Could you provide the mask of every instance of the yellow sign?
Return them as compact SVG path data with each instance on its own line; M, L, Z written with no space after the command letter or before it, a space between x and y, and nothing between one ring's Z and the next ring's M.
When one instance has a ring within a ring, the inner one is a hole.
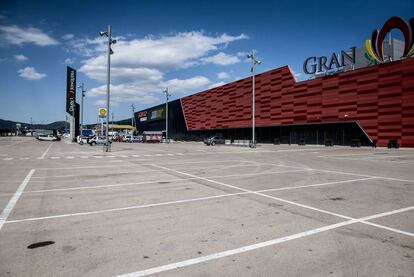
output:
M99 109L98 113L100 117L106 117L107 111L105 108L99 108Z

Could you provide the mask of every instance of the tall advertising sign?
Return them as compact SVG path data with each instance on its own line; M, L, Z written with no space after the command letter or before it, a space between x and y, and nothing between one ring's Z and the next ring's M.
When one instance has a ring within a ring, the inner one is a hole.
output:
M75 116L75 111L76 91L76 70L70 67L67 67L67 76L66 105L66 112L70 114L71 116Z

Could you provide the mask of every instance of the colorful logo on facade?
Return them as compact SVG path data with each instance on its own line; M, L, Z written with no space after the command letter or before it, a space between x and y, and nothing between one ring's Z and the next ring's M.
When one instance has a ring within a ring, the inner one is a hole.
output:
M393 29L399 29L402 33L404 37L404 49L403 53L402 58L406 58L410 57L414 55L414 39L413 35L414 31L414 18L411 18L408 23L399 17L392 17L387 20L383 26L380 31L376 30L373 31L371 39L367 39L365 43L366 48L367 52L365 56L372 64L381 63L385 61L383 45L384 40L387 34Z

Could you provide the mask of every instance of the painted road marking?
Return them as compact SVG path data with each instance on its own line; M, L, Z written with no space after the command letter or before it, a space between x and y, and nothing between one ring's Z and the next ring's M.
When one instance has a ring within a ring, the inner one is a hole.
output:
M89 174L81 175L83 174L69 175L64 175L46 176L35 176L32 178L63 178L74 177L93 176L102 176L102 173L99 173L95 174ZM114 173L119 174L125 174L140 173L153 172L157 170L150 169L146 169L148 170L134 171L116 172Z
M79 213L71 214L65 214L49 216L33 218L29 218L11 221L6 222L8 223L14 223L28 221L32 221L48 219L52 219L73 216L77 216L94 214L110 212L126 210L135 209L146 208L150 207L161 206L174 204L201 201L207 200L215 198L228 197L235 196L243 194L256 194L262 192L267 192L288 189L286 188L274 188L276 189L271 189L255 191L249 191L238 193L232 193L224 194L213 196L197 198L188 199L176 201L163 202L152 204L148 204L144 205L119 208L110 209ZM364 180L365 179L356 179L352 180L342 181L336 182L332 182L329 184L339 184L343 183L356 182ZM34 191L27 191L24 193L32 193L52 191L58 191L69 190L67 189L50 189L52 190ZM160 182L161 180L147 182L143 182L140 184ZM303 186L299 187L288 187L291 189L296 189L303 188ZM319 184L311 184L313 185L308 185L308 187L314 187ZM321 183L320 186L324 186L329 183ZM190 179L175 179L181 181ZM118 185L115 184L110 186L114 187ZM200 179L197 177L191 179ZM74 190L77 188L72 188L70 189ZM94 186L97 187L102 187L100 186ZM347 219L349 217L344 217ZM133 185L133 183L130 184Z
M290 235L270 240L233 249L215 253L209 255L203 256L161 266L155 267L140 271L119 275L116 277L126 277L145 276L172 270L222 258L243 253L254 250L287 242L293 240L313 235L335 229L360 222L364 222L365 219L370 217L364 217L357 219L352 219L338 223L325 226ZM394 214L413 209L414 207L410 207L389 212L387 213ZM386 213L382 213L371 216L377 218L385 216ZM382 228L384 226L378 225ZM410 235L414 234L409 233Z
M109 209L93 211L88 212L84 212L69 214L65 214L50 216L39 217L22 219L6 221L5 223L17 223L22 222L52 219L70 217L105 213L112 212L127 210L139 209L144 208L161 206L180 203L184 203L197 201L204 200L213 199L231 196L236 195L247 194L244 192L240 193L230 194L225 194L206 197L182 200L150 204L133 206L118 208Z
M356 176L371 178L378 178L388 180L404 182L409 182L414 183L414 180L405 179L389 177L377 176L363 174L347 172L331 170L318 169L314 168L308 168L310 170L321 172L325 172L329 173L340 174ZM275 164L273 163L261 163L259 164L267 165L271 165L290 168L307 169L303 167L290 166Z
M4 158L3 160L7 161L15 159L13 158Z
M12 211L27 185L35 171L34 169L31 169L21 184L8 203L0 215L0 231Z
M347 219L357 220L358 222L366 224L364 220L368 220L374 218L373 216L364 218L363 220L357 219L344 215L332 212L314 207L302 204L292 201L268 195L260 192L256 192L235 186L216 181L202 177L199 177L199 179L209 182L227 187L230 187L244 192L248 192L268 198L300 207L312 210L331 215L342 218ZM184 175L192 177L197 177L197 176L178 171L161 166L156 165L152 164L152 166ZM383 225L376 224L375 227L382 228L382 229L391 230L388 227L384 228L380 227ZM385 215L383 216L389 215L394 213L392 211L388 213L381 213ZM414 209L414 206L404 209L410 210ZM402 234L403 234L403 231L397 230ZM374 177L373 175L368 177ZM400 211L399 209L394 211ZM367 224L373 226L373 224Z
M55 189L51 189L35 191L26 191L26 193L30 192L34 192L38 193L43 192L64 191L69 190L79 190L97 188L116 187L129 186L143 184L148 184L160 182L168 182L181 181L198 179L200 177L192 177L194 178L189 178L167 179L163 180L149 181L129 183L114 184L94 186L71 187L67 188ZM264 173L256 173L236 174L226 175L206 176L206 178L230 178L242 176L251 176L267 174L279 174L297 172L309 171L307 170L291 170L289 171L268 172ZM332 182L330 183L321 183L324 185L333 184L338 182ZM356 180L367 180L373 178L365 178L363 179L353 179ZM337 183L348 182L350 181L340 181ZM35 178L42 178L43 176L36 177ZM36 182L35 180L31 182ZM313 184L309 186L314 186ZM305 185L301 187L306 187ZM40 181L43 182L45 181Z
M40 159L45 159L46 156L53 144L50 144L43 154L42 155L42 156L38 158Z

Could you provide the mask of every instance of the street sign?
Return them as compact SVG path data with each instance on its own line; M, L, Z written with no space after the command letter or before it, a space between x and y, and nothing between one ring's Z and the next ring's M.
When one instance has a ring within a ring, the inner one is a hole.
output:
M99 108L98 113L99 117L103 118L106 117L107 111L105 108Z

